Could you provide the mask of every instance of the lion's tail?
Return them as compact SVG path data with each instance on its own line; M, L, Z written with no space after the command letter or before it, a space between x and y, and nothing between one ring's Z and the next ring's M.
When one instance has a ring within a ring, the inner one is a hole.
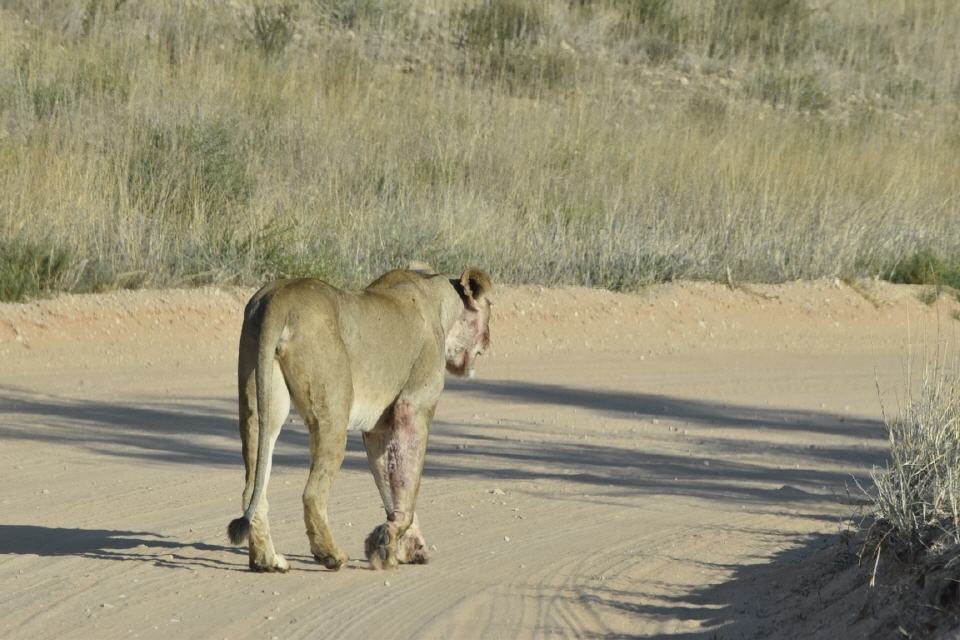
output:
M272 375L277 346L286 323L286 314L280 315L269 304L264 312L260 329L257 350L257 360L255 373L256 383L258 434L258 443L254 487L250 501L242 516L231 521L227 530L230 541L234 544L240 544L248 538L251 524L272 466L272 457L275 438L270 437L270 429L267 423L270 415L270 401L272 394Z
M245 515L231 521L228 526L228 535L231 542L238 545L246 541L249 535L250 527L250 521Z

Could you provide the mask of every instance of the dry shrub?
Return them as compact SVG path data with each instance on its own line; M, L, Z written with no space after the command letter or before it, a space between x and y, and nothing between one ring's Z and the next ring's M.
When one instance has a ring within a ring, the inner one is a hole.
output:
M469 46L480 51L493 49L503 51L510 45L519 42L536 42L545 29L545 21L543 3L539 1L530 2L521 0L483 0L478 4L464 8L460 15L466 40Z
M878 629L896 630L898 637L953 637L960 625L960 456L960 368L935 357L933 366L924 370L918 389L887 423L889 442L889 460L886 466L872 471L874 486L867 494L872 500L872 513L862 523L862 540L859 556L870 588L863 591L867 598L860 615L874 618L879 621Z
M293 39L295 27L295 5L291 3L284 3L275 5L255 3L249 27L254 43L264 54L269 56L281 54Z
M412 0L313 0L313 6L322 22L327 22L336 28L341 29L358 30L366 28L371 28L380 31L403 28L406 22L406 18L410 11Z
M560 86L575 71L575 61L568 51L554 43L544 42L548 27L545 1L532 2L519 0L484 0L477 4L465 6L459 13L455 30L465 54L463 70L468 77L483 79L493 83L508 94L538 95L544 90Z
M874 500L875 526L882 537L895 549L912 556L960 544L960 378L956 367L938 365L924 372L918 393L900 409L897 416L887 421L890 459L886 467L874 471L875 496Z
M748 93L775 106L792 106L804 111L821 111L830 106L830 97L819 77L813 72L798 72L790 69L767 66L760 69L748 87Z
M798 57L809 45L813 37L811 18L813 12L805 0L739 0L732 2L725 0L715 0L713 16L706 33L709 55L716 56L744 55L778 61L790 61Z
M70 254L62 248L51 244L44 244L18 238L0 239L0 300L20 301L63 288L73 266Z

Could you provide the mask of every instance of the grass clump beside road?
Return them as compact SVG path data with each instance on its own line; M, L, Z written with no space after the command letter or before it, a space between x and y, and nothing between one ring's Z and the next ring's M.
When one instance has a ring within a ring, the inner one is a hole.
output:
M880 274L886 279L894 283L924 285L931 285L918 293L918 298L926 304L934 304L946 290L951 290L960 298L960 257L950 261L943 258L935 251L928 249L921 249L914 254L894 264Z
M0 3L0 244L0 299L19 299L57 291L212 283L253 283L279 275L318 275L344 285L359 285L384 270L416 258L453 272L468 262L485 266L499 281L573 284L628 289L676 278L774 282L798 278L878 276L912 282L926 255L935 257L938 286L951 286L960 262L959 189L960 4L947 0L827 3L816 0L687 1L683 0L401 0L127 1L71 0L46 5L10 0Z
M886 615L893 612L903 633L910 637L922 637L937 629L941 631L960 627L960 470L960 371L955 367L939 366L925 373L918 393L899 410L898 415L888 420L889 460L884 468L874 470L873 510L861 555L863 565L872 570L871 587L877 589L876 600L882 603Z
M950 261L943 258L937 253L929 249L923 249L895 264L884 277L894 283L935 285L940 286L947 286L960 291L960 257Z
M890 544L912 555L924 552L941 544L960 545L960 378L938 372L923 381L918 397L909 402L887 425L890 449L889 465L873 474L876 488L875 509L879 527Z
M69 288L68 275L72 262L71 257L65 250L52 246L46 246L32 242L3 239L0 243L0 300L19 300L44 295L57 290Z

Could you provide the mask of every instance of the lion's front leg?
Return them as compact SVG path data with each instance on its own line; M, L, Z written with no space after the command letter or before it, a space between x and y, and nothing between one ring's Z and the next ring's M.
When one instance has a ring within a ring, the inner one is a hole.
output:
M364 435L369 464L380 490L387 516L386 522L375 528L367 538L365 544L366 555L372 569L393 568L399 563L425 563L427 559L425 546L415 512L416 501L423 467L429 425L433 414L433 407L419 411L408 402L398 401L394 406L389 420L374 431Z
M396 535L399 528L389 521L375 528L368 536L365 542L365 552L371 567L376 570L387 568L394 568L399 564L427 564L429 560L425 541L417 523L417 518L415 513L414 521L398 539Z

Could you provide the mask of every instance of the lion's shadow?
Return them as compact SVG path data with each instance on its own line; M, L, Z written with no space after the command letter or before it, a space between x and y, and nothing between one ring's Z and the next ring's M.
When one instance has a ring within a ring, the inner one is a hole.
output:
M161 568L176 569L191 569L202 568L248 572L246 546L226 546L196 541L182 541L146 531L135 531L0 524L0 555L33 555L43 557L73 557L118 561L144 562ZM327 571L316 564L311 556L286 553L286 558L298 564L297 571ZM346 570L369 570L365 558L351 558ZM215 559L219 555L228 554L225 559Z
M186 542L168 538L152 532L97 529L0 524L0 555L34 555L44 557L67 556L113 560L123 560L147 562L164 568L185 568L201 566L214 568L247 570L246 554L243 549L194 541ZM211 558L209 552L227 552L235 556L235 561L224 561ZM203 556L196 556L191 552L203 552Z

